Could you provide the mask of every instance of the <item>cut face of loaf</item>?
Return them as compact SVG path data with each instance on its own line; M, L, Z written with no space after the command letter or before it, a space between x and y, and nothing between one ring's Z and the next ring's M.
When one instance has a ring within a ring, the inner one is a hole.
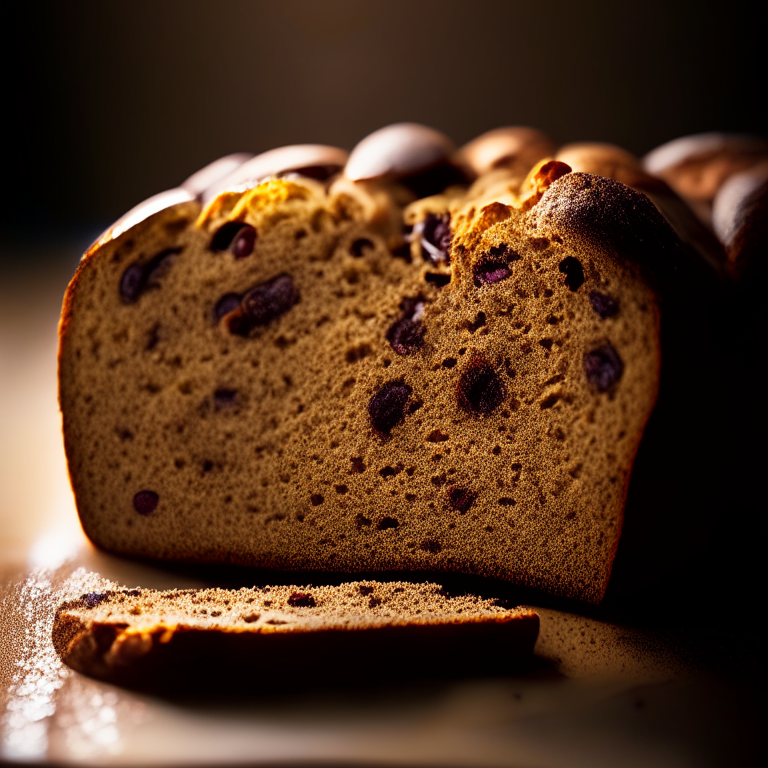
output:
M532 173L529 193L488 201L461 191L420 201L403 210L387 187L342 180L329 187L306 179L270 179L250 189L220 194L203 212L195 201L175 204L87 253L66 294L61 324L60 397L69 470L83 527L94 543L110 552L179 561L236 563L283 569L317 569L346 573L412 570L480 574L596 603L603 596L617 545L632 462L657 394L659 362L657 299L646 278L647 266L664 260L672 232L647 198L620 183L551 163ZM411 247L403 250L391 223L405 220Z
M538 630L538 616L530 609L501 607L497 602L470 595L452 596L437 584L368 581L318 587L276 586L235 590L209 589L160 592L140 589L91 593L58 608L53 629L54 646L65 663L83 673L108 681L138 685L166 683L191 680L194 686L215 681L206 678L234 674L239 681L255 673L260 685L294 686L301 683L385 679L391 674L414 673L425 666L444 676L451 666L454 673L485 671L503 673L531 657Z

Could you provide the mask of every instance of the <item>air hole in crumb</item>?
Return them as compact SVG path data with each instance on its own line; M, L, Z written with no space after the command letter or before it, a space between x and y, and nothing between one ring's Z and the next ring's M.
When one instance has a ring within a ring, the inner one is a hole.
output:
M427 282L439 288L441 288L449 284L451 280L451 274L444 274L427 272L424 277Z
M351 364L363 359L367 356L370 355L372 350L368 344L363 343L355 347L348 349L345 355L346 362Z
M539 403L542 410L552 408L557 402L560 398L560 394L551 394Z
M565 275L564 281L567 287L573 292L577 291L585 281L585 277L582 265L575 257L569 256L562 260L559 265L559 271Z
M364 256L366 251L373 250L375 246L371 240L367 238L359 238L352 242L349 250L351 255L356 258Z

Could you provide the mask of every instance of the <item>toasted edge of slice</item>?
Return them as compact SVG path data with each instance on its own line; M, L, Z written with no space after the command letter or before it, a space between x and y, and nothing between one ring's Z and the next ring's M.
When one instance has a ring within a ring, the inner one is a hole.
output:
M159 591L138 589L91 593L61 605L56 613L52 634L55 650L67 665L88 676L133 688L155 690L168 694L224 689L252 693L257 690L353 684L373 684L395 679L443 678L508 673L530 661L540 625L537 614L528 608L506 608L498 601L465 594L454 596L435 583L359 581L321 587L271 586L248 588Z

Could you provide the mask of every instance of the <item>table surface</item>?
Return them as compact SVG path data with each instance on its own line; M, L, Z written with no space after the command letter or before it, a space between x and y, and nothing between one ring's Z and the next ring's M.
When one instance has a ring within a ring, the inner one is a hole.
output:
M56 399L56 322L64 287L76 264L77 246L53 249L45 271L16 269L0 279L0 717L0 762L93 765L253 764L258 765L631 766L758 765L762 707L750 660L759 655L729 621L707 616L697 625L671 620L649 621L647 610L638 621L625 611L618 621L612 613L537 603L542 628L534 651L538 661L528 671L505 677L394 683L380 680L367 688L262 693L253 689L192 700L139 694L88 679L61 665L49 637L56 606L66 599L113 584L161 588L206 586L209 572L156 566L109 556L91 547L79 526L65 467Z

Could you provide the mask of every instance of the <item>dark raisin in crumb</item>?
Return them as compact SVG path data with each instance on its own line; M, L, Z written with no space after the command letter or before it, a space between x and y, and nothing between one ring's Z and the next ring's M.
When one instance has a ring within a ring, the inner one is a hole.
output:
M462 513L466 512L470 509L477 497L477 494L470 490L455 486L448 489L448 495L449 501L452 507Z
M441 214L428 213L420 228L421 240L421 252L424 260L435 265L448 264L450 260L449 255L453 234L450 227L450 214L446 212Z
M423 297L405 298L400 305L402 316L392 324L386 333L386 337L394 351L398 354L404 356L416 351L423 346L424 327L421 321L425 304Z
M109 598L114 593L110 592L97 593L99 592L93 592L85 595L82 598L87 608L94 608Z
M155 509L159 502L159 496L156 492L148 490L144 490L135 494L133 500L133 505L136 512L143 515L150 515Z
M183 250L180 246L164 249L147 262L143 264L136 262L128 266L121 277L119 288L120 295L124 303L135 303L146 290L151 287L158 287L153 282L153 278L160 277L169 264L169 259Z
M214 307L213 313L216 323L226 315L238 309L239 309L242 298L241 294L229 293L224 295L219 299Z
M450 369L456 366L457 362L456 358L451 357L446 359L441 363L444 368Z
M618 354L610 344L606 343L586 354L584 358L584 369L587 377L591 384L600 392L606 392L619 381L623 373L623 363Z
M143 291L146 279L144 266L137 263L135 263L128 266L122 275L119 288L121 297L125 303L131 303L135 302Z
M479 287L496 283L506 279L512 275L510 264L515 261L520 260L520 255L509 250L507 245L503 243L492 247L478 259L473 268L473 277L475 286Z
M348 486L347 486L343 484L336 484L335 487L336 492L341 495L346 494L348 491Z
M585 281L585 277L582 265L576 258L569 256L562 260L559 265L559 271L565 275L565 285L573 292L577 291Z
M385 530L393 528L397 528L399 525L399 521L396 519L391 517L385 516L378 522L377 526L377 530Z
M382 601L381 598L371 596L368 603L368 607L370 608L374 608L380 605L381 605Z
M603 293L596 291L592 291L589 295L590 302L594 311L598 314L601 319L607 319L616 316L619 311L619 305L617 300Z
M359 593L363 596L367 596L371 595L374 591L374 587L364 585L360 585L358 589L359 589Z
M288 604L293 607L316 607L316 602L313 596L307 593L293 592L288 599Z
M474 355L464 369L458 381L456 390L458 403L461 408L471 413L478 414L489 414L501 404L506 394L502 383L499 377L492 367L480 355Z
M352 466L350 470L350 474L359 474L365 471L366 467L363 461L362 457L351 457L350 459Z
M381 387L370 400L368 409L371 422L375 431L384 436L389 436L392 429L404 420L406 408L412 391L410 386L402 382L389 382Z
M248 330L252 327L263 326L278 318L290 310L299 300L299 294L290 275L282 274L270 280L256 286L245 294L241 303L242 309L248 320Z
M242 225L240 229L235 235L230 245L229 249L236 259L241 259L250 255L254 249L257 234L255 228L249 225Z
M359 529L363 527L367 527L371 526L372 522L370 519L363 515L358 513L356 516L355 521L356 527Z
M214 392L214 406L216 410L220 410L226 408L236 405L238 393L236 389L220 388Z
M320 494L312 494L310 497L311 504L314 506L318 506L324 502L324 497Z

